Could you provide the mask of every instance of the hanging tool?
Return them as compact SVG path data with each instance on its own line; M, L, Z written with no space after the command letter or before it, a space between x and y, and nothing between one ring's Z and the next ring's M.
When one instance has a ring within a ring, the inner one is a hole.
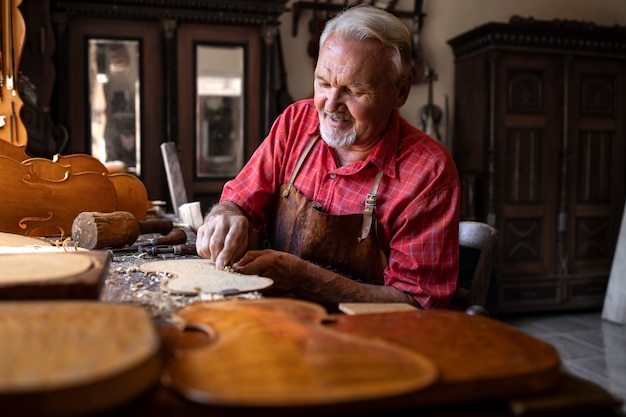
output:
M422 108L420 115L422 130L427 134L441 141L442 138L439 129L443 116L443 110L433 102L433 82L436 77L435 72L429 68L427 74L427 79L429 84L428 103L424 106Z

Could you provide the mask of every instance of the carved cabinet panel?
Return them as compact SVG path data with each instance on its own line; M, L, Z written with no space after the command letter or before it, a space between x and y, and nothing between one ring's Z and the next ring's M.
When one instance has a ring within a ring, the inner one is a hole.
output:
M625 187L626 97L626 32L617 28L603 28L581 23L546 22L513 18L509 24L487 24L448 41L455 53L455 125L454 154L465 184L475 184L474 188L462 194L474 198L463 202L463 217L485 221L497 227L500 233L496 279L494 283L494 311L544 310L598 307L602 305L624 204Z

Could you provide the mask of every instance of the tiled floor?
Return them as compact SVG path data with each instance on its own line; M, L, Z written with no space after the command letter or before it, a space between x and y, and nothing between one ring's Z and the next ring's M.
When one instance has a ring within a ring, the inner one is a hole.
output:
M541 313L501 316L496 318L509 324L554 346L560 354L564 369L577 376L593 382L597 384L626 402L626 326L609 322L602 319L601 311L583 311L563 313ZM626 415L626 403L622 407Z

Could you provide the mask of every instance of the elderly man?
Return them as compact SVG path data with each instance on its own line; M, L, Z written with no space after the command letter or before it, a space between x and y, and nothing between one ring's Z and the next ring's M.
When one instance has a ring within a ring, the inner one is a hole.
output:
M219 203L210 210L198 231L197 250L201 256L212 259L219 266L232 265L237 272L265 276L274 280L273 292L318 302L329 307L345 302L409 303L422 308L446 308L455 290L458 272L459 179L454 161L445 147L401 118L398 109L406 102L412 83L412 49L410 33L398 17L372 6L357 6L348 9L329 21L320 39L320 50L314 76L314 98L293 103L278 117L269 134L236 178L226 183ZM270 250L247 250L249 225L258 230L267 229Z

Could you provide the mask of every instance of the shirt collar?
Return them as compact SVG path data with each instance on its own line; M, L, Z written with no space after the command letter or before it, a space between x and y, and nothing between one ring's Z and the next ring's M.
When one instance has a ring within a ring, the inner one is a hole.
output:
M392 113L388 128L383 135L381 139L371 152L365 162L371 162L386 175L393 178L397 177L397 155L399 146L400 126L400 118L398 109L394 109Z

